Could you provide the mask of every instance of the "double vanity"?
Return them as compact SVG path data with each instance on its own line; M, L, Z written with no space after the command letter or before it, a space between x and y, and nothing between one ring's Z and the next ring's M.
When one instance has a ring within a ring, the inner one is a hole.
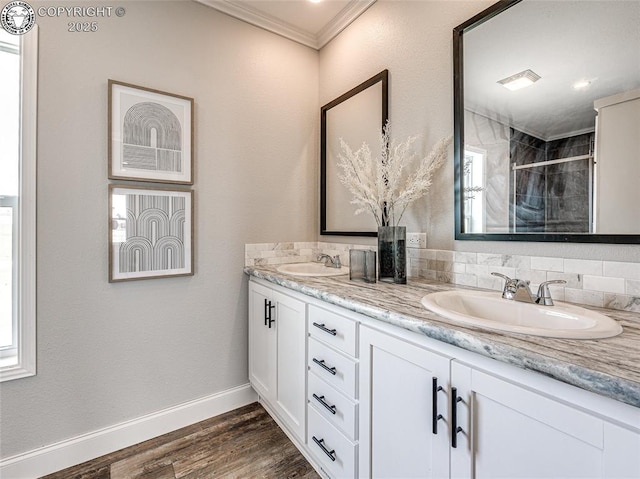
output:
M488 292L423 280L410 280L407 285L353 282L345 272L323 267L314 274L312 265L246 267L249 277L250 380L264 406L319 472L328 478L355 477L525 477L640 478L640 319L637 313L579 307L559 302L553 307L503 300L499 292ZM532 327L524 334L507 320L516 314L524 318L518 327ZM464 315L481 322L464 322Z

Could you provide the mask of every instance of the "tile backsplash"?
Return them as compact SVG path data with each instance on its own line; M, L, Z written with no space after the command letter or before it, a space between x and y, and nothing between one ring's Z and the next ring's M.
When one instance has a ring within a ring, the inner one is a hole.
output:
M502 290L503 280L490 274L497 271L508 276L531 281L531 288L534 293L541 282L556 279L566 280L566 284L549 286L553 297L557 300L628 311L640 312L640 263L498 254L426 249L407 249L408 276L422 278L461 285L497 290ZM376 250L375 246L318 242L282 242L282 243L245 244L245 266L277 265L287 263L315 261L319 253L339 255L344 265L348 265L350 248Z
M319 254L340 255L341 262L345 266L349 266L349 249L357 249L376 250L376 246L366 246L354 244L324 243L326 242L282 242L280 243L271 243L249 244L245 244L245 266L276 265L290 263L299 263L303 262L316 261Z
M633 263L595 260L569 259L550 257L463 252L443 250L408 249L409 275L462 285L497 290L502 290L503 280L490 274L496 271L513 278L518 278L531 281L531 288L534 293L541 282L558 279L565 280L566 284L549 286L554 299L576 303L622 310L640 312L640 263Z

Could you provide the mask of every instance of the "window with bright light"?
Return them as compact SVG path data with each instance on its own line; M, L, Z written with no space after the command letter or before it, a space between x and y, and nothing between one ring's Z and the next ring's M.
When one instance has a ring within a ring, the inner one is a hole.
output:
M480 233L485 232L485 160L486 152L466 146L464 154L463 174L464 176L464 217L465 227L464 231L470 233Z
M0 381L35 375L35 176L37 68L37 28L24 35L12 35L0 29L0 118L0 214Z

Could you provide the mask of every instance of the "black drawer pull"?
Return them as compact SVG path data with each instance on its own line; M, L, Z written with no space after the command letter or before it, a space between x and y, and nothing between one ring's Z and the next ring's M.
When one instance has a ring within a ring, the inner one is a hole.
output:
M437 435L438 431L437 424L439 420L443 419L443 415L438 413L438 392L443 390L443 386L438 386L438 378L433 376L432 381L432 433Z
M330 329L326 328L324 323L320 324L315 322L311 323L316 327L327 333L332 335L335 336L337 335L337 330L335 329Z
M336 375L336 368L334 367L330 367L326 365L324 360L319 360L315 358L313 358L313 362L317 364L327 371L333 375Z
M457 396L457 388L453 387L451 389L451 419L452 429L451 448L457 448L457 434L463 431L463 428L457 425L457 403L462 401L462 397Z
M329 451L324 445L324 439L318 439L314 436L312 436L313 441L319 446L322 450L332 461L336 461L335 450L333 450Z
M317 396L314 392L313 397L315 399L330 412L335 415L336 413L336 406L334 405L330 405L324 401L324 396Z

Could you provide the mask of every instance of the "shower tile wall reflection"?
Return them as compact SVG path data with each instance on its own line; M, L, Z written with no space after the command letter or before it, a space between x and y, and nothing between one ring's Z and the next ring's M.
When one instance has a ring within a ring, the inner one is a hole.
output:
M592 150L593 133L589 133L547 142L511 128L510 141L510 163L518 167L510 179L510 189L514 192L510 200L510 230L518 232L560 232L585 233L590 231L592 178ZM540 163L563 159L568 161L537 166Z

